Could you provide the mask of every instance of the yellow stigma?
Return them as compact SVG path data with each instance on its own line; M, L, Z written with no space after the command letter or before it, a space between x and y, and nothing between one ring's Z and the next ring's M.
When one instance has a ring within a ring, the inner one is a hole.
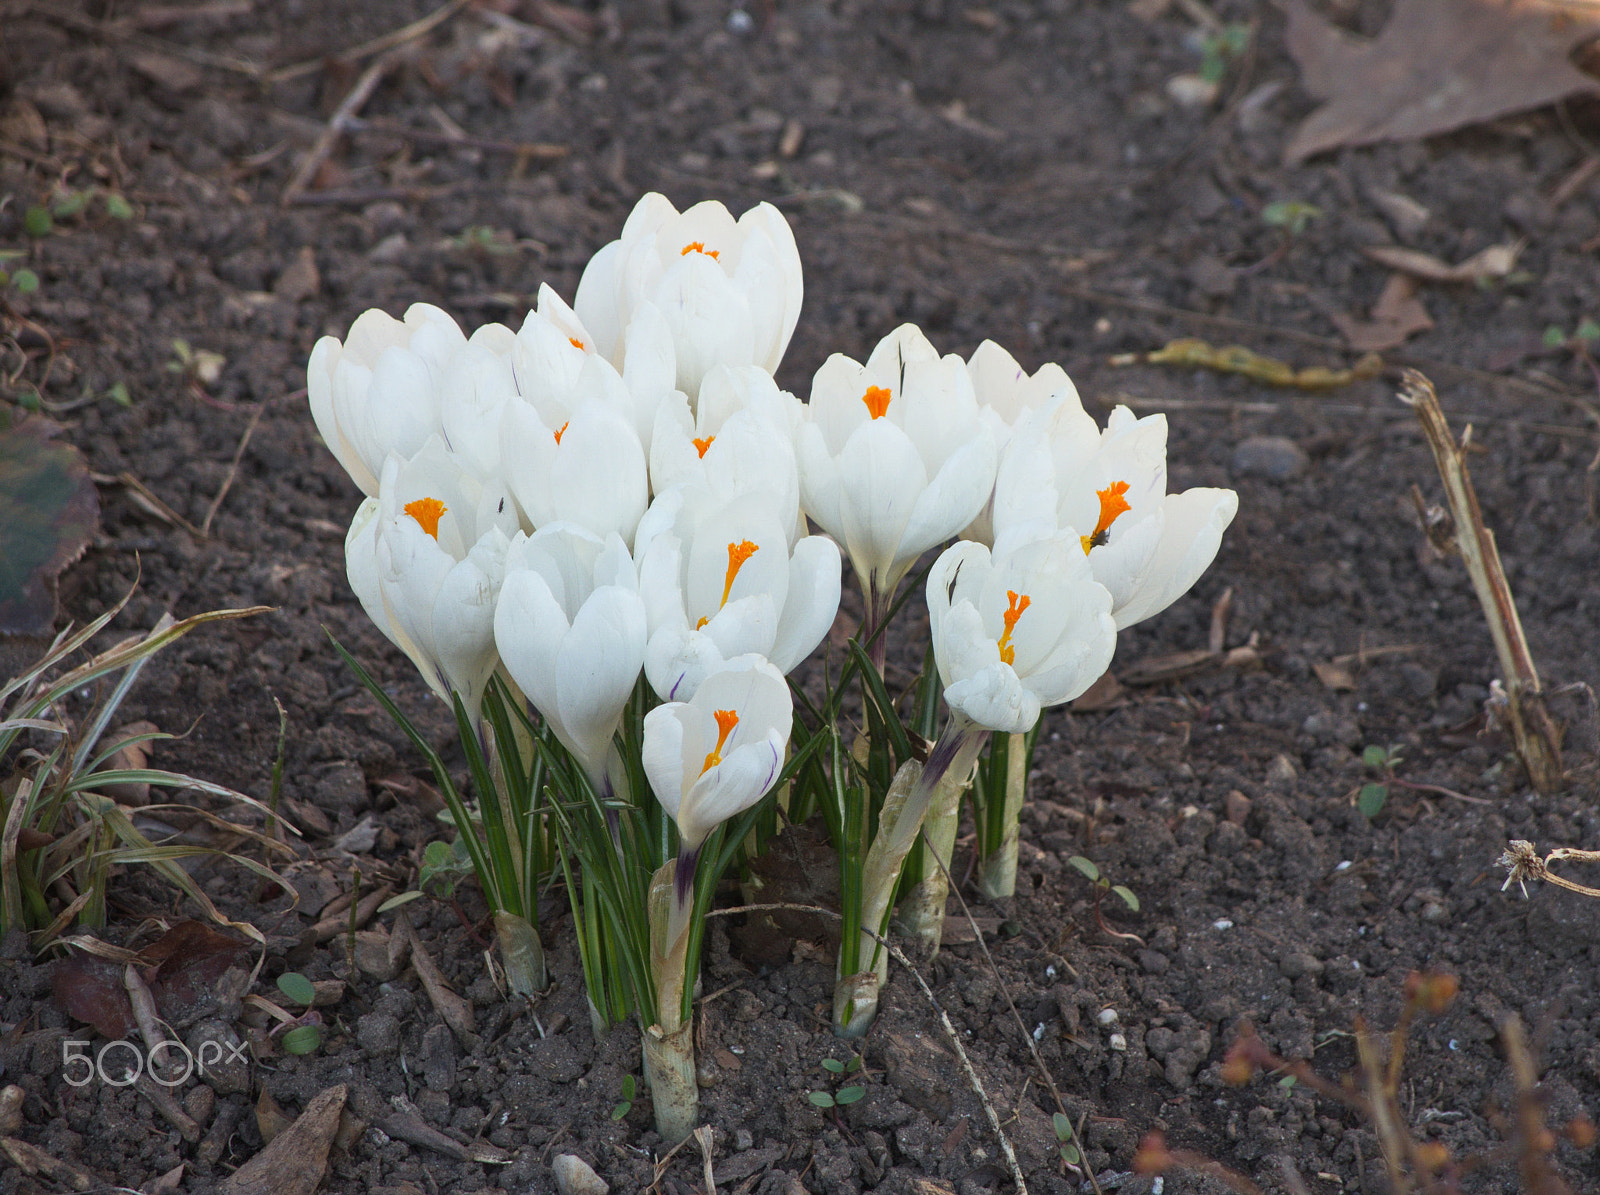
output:
M876 386L872 386L867 389L862 400L868 408L871 418L876 419L883 417L886 413L892 396L890 390Z
M718 740L715 748L705 756L701 775L722 762L721 752L731 732L739 721L738 712L731 710L715 710L714 714L719 730Z
M1004 630L997 643L1001 660L1008 665L1013 665L1015 660L1015 647L1010 641L1014 629L1023 612L1031 605L1031 598L1025 594L1020 595L1014 591L1007 591L1008 608L1004 615Z
M700 253L715 260L719 258L719 250L706 250L703 242L695 241L684 246L680 253L680 256L685 256L692 252Z
M1093 534L1080 537L1086 555L1095 547L1104 545L1108 540L1109 528L1118 517L1132 509L1124 496L1130 487L1127 481L1118 481L1104 489L1097 491L1101 509L1098 522Z
M439 499L427 497L407 503L404 507L404 512L412 517L428 535L438 541L438 528L441 517L448 509Z
M559 445L565 432L570 424L570 420L564 423L561 427L553 432L555 442Z
M587 347L583 341L576 337L569 337L569 343L573 346L581 351L587 351Z
M715 436L709 436L704 438L695 438L691 441L697 449L699 457L703 459L708 449L714 441Z

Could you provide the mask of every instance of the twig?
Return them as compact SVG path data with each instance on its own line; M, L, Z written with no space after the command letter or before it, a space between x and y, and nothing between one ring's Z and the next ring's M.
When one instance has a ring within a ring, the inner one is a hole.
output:
M335 144L344 131L344 122L358 113L381 81L399 59L398 50L390 50L371 64L363 73L335 111L287 185L280 200L282 206L290 206L301 192L305 191L332 151Z
M287 81L322 70L329 58L339 61L354 63L420 38L445 21L468 4L471 0L449 0L451 1L427 16L382 36L344 51L307 60L266 72L262 80L270 85Z
M1486 527L1466 466L1465 447L1471 428L1459 446L1452 436L1431 382L1416 370L1406 370L1399 398L1416 412L1441 476L1455 525L1455 540L1490 628L1504 680L1515 749L1536 789L1542 793L1556 792L1562 781L1559 732L1544 705L1538 677L1498 554L1493 532Z
M98 475L93 479L100 484L113 481L122 485L131 492L136 504L143 507L146 511L176 527L181 528L197 539L202 540L207 538L206 533L178 513L161 499L133 474L125 471L102 482Z
M365 118L350 116L344 123L345 131L352 134L379 134L398 137L424 144L463 147L510 154L536 161L552 161L568 156L572 147L563 144L542 142L521 142L481 137L463 132L450 133L418 128L381 118Z
M713 1171L712 1148L714 1131L710 1125L701 1125L694 1130L693 1137L702 1154L705 1190L705 1195L717 1195Z
M1050 1073L1038 1052L1036 1043L1012 1000L1009 988L1002 977L968 904L936 851L931 850L924 835L925 857L932 857L945 872L949 888L961 906L963 915L973 930L975 939L994 978L1022 1038L1059 1111L1067 1117L1066 1107ZM1102 1195L1101 1189L1092 1169L1085 1160L1084 1167L1095 1195Z
M240 440L222 484L209 507L199 529L202 538L208 538L212 521L236 478L242 456L264 412L266 403L258 405Z
M1001 1125L1000 1119L965 1051L955 1027L923 978L899 947L870 930L863 929L863 933L869 934L912 976L928 1001L938 1014L942 1025L957 1055L968 1081L978 1098L1010 1168L1018 1195L1027 1195L1028 1189L1013 1148ZM838 912L817 906L779 902L773 903L745 905L710 911L707 917L766 911L788 911L803 912L843 920ZM1097 1183L1094 1190L1100 1195Z

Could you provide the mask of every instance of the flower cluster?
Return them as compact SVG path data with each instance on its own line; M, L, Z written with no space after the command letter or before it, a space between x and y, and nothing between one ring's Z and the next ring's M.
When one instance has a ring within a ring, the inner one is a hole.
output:
M1237 505L1231 490L1166 491L1166 421L1117 408L1102 431L1058 365L1029 374L1000 346L985 341L968 360L941 353L912 325L890 331L863 363L835 354L817 371L804 404L773 380L797 323L803 291L796 241L780 212L762 203L737 219L714 201L679 212L661 195L648 195L585 270L571 306L546 285L518 330L492 323L467 334L442 309L417 303L399 320L377 310L359 316L345 341L323 337L309 360L309 403L320 435L365 495L345 541L349 582L375 624L412 659L430 686L480 730L491 686L527 702L601 801L638 802L641 780L676 826L677 880L651 930L656 969L682 988L692 902L685 880L717 826L753 806L783 778L795 716L786 675L812 654L836 620L846 557L866 600L860 640L880 667L886 626L902 582L925 553L949 544L928 572L926 595L939 687L958 733L942 755L970 769L975 734L1028 732L1045 708L1077 697L1107 670L1118 630L1159 612L1187 590L1210 563ZM678 993L661 990L659 1009L639 1009L643 1022L672 1034Z

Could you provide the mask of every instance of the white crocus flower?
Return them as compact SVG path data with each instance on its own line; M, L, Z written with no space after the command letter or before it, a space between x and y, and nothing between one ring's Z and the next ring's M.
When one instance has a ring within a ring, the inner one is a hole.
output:
M1237 512L1237 493L1224 488L1193 488L1178 494L1167 494L1166 457L1167 424L1164 414L1138 418L1126 407L1115 408L1103 433L1073 395L1063 395L1021 421L1002 462L994 500L994 525L997 536L1026 526L1076 529L1095 578L1111 592L1116 626L1124 629L1160 612L1188 590L1214 559L1223 533Z
M803 419L803 407L793 395L779 389L769 373L755 366L719 366L708 373L701 387L700 400L693 413L679 392L663 410L650 451L651 491L657 495L682 482L703 486L722 496L758 489L772 496L774 507L791 525L791 543L802 528L799 519L799 480L793 445L794 432Z
M677 823L681 838L680 859L697 851L717 825L756 804L773 787L781 771L792 725L792 698L783 675L768 661L754 654L733 659L705 678L691 700L662 704L645 715L642 755L644 769L657 799Z
M1002 537L994 550L966 540L949 547L938 559L928 577L927 595L934 652L952 718L960 717L991 731L1022 733L1032 728L1043 708L1070 701L1088 689L1108 668L1117 641L1109 592L1095 580L1077 536L1060 531L1046 536Z
M998 458L1002 459L1015 427L1028 414L1043 407L1059 395L1069 395L1076 401L1077 391L1065 371L1056 363L1047 363L1031 376L1003 347L986 339L966 363L983 419L994 436ZM993 543L992 496L981 513L962 533L964 537L988 544Z
M645 675L663 700L686 700L727 660L749 653L760 654L786 674L811 653L834 622L840 596L841 560L837 546L824 536L807 536L790 548L788 534L791 519L781 518L771 497L755 490L724 497L699 486L681 485L658 497L640 525L638 543L640 587L648 611L650 638L645 657Z
M578 287L574 308L597 340L600 351L626 371L635 351L630 324L647 303L654 306L670 331L675 360L676 386L694 400L705 374L717 364L757 365L775 373L797 322L803 294L800 260L792 233L782 214L764 202L735 219L721 203L706 200L681 213L662 195L644 195L625 222L620 239L603 247L587 266Z
M796 435L802 503L810 518L843 543L867 597L872 627L887 610L900 579L922 553L957 534L982 511L995 485L996 450L992 431L982 421L967 364L954 355L942 358L916 327L904 325L882 340L864 366L837 353L815 375L806 421Z
M620 537L614 532L603 538L576 524L558 523L542 528L531 537L519 532L507 550L505 576L494 620L494 637L507 672L602 792L608 753L642 666L646 639L646 616L638 591L634 565Z
M378 628L410 657L433 690L448 703L452 691L458 692L469 712L476 716L487 680L497 663L492 624L509 541L506 533L516 531L515 510L502 488L483 485L462 470L437 439L430 439L416 456L406 461L392 455L383 467L378 497L365 500L352 522L346 542L347 571L352 588Z
M500 426L503 474L531 526L538 528L557 521L576 522L600 537L616 532L629 545L648 501L647 461L634 424L628 418L626 387L614 368L601 357L584 353L571 384L563 391L543 390L530 402L527 393L503 405Z
M407 309L403 323L378 309L366 310L352 325L345 341L326 335L314 347L307 369L308 397L317 431L357 485L368 497L376 497L383 464L391 454L405 459L414 456L440 428L441 387L448 362L466 339L455 321L438 307L418 303Z

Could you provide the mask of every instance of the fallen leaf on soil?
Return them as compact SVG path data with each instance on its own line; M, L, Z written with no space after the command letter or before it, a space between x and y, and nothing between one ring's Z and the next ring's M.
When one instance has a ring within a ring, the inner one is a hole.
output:
M257 1155L230 1176L220 1189L223 1195L314 1195L326 1171L328 1153L339 1124L347 1093L346 1085L341 1084L326 1090L313 1099L300 1116Z
M1326 688L1335 691L1346 691L1355 690L1356 682L1347 669L1335 663L1323 661L1317 661L1312 664L1314 673Z
M258 1131L265 1146L269 1145L285 1130L293 1123L293 1118L279 1106L268 1090L263 1089L258 1099L255 1109L255 1115Z
M1330 317L1354 352L1383 352L1400 345L1413 334L1433 328L1434 324L1417 294L1417 282L1405 272L1392 273L1365 322L1340 313L1332 313Z
M1091 712L1113 708L1126 703L1123 687L1114 675L1108 672L1103 675L1082 694L1070 703L1071 712Z
M155 968L145 976L161 1017L170 1022L185 1023L214 1001L217 984L247 948L245 944L193 920L180 923L135 957L140 966ZM138 1029L123 978L125 964L77 952L57 962L51 979L56 1004L75 1019L90 1024L106 1038L116 1039L132 1035Z
M30 418L0 432L0 509L6 513L0 521L0 634L44 635L50 631L56 612L55 581L60 572L79 557L94 535L100 519L97 493L82 456L70 445L48 442L58 427L46 419Z
M1522 242L1488 246L1454 267L1429 254L1397 246L1373 246L1362 249L1364 254L1378 263L1426 281L1446 283L1469 283L1502 278L1511 273L1522 248Z
M1283 0L1288 19L1286 42L1301 71L1305 90L1324 103L1304 121L1285 147L1285 159L1292 164L1332 148L1421 138L1551 104L1576 94L1600 92L1600 83L1571 64L1570 51L1600 30L1600 14L1579 18L1577 8L1538 0L1398 0L1387 24L1376 39L1361 39L1320 19L1303 0Z

